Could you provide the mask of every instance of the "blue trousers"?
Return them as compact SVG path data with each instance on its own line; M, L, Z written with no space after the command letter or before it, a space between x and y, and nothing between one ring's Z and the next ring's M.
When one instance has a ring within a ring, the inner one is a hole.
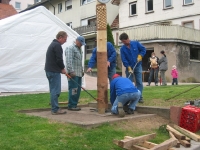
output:
M155 84L158 84L158 71L159 71L159 68L156 68L154 69L152 68L150 69L150 75L149 75L148 83L150 86L152 78L154 76L154 79L155 79ZM155 75L155 76L154 76Z
M108 69L108 75L109 81L111 84L112 78L112 77L115 73L116 75L116 68L115 67L112 69Z
M133 110L135 110L136 106L136 105L138 102L141 96L141 93L138 89L138 92L130 93L126 93L116 97L116 100L115 100L111 109L112 113L117 114L118 114L118 106L117 108L118 102L121 102L123 105L129 103L129 108Z
M58 97L60 96L61 90L61 77L60 73L58 73L46 71L46 76L49 82L50 95L51 105L52 112L57 112L58 108L59 110L58 101Z
M177 78L173 78L172 84L173 86L175 82L177 86L178 84L178 79Z
M134 76L132 73L130 77L129 77L129 75L130 75L127 68L126 69L125 74L126 72L126 76L128 79L128 76L129 78L133 83L134 81L134 77L135 75L136 84L137 89L140 90L141 94L141 98L142 96L143 89L142 74L142 67L140 64L138 67L137 65L135 69L134 70Z
M77 107L78 102L79 100L81 89L80 85L79 87L78 84L81 85L82 85L82 77L74 76L76 77L72 77L73 80L72 80L70 79L68 77L68 88L69 92L68 101L68 108L73 108ZM74 79L77 83L76 83L73 81Z

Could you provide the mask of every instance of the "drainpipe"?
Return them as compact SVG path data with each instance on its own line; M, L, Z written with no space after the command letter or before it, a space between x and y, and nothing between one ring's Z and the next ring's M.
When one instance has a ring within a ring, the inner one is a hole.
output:
M51 0L48 0L49 4L54 8L54 16L55 14L55 6L49 1Z

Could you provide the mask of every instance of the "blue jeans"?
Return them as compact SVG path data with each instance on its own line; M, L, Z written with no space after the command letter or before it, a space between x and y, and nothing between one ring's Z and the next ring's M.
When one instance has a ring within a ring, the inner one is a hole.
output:
M68 77L68 87L69 91L68 102L68 108L76 108L79 100L81 89L80 85L79 87L78 84L81 85L82 85L82 77L74 76L76 77L72 77L73 80L72 80L70 79ZM77 83L76 83L73 81L74 79Z
M159 71L159 68L156 68L154 69L154 68L152 68L150 69L150 75L149 75L148 83L150 86L152 78L154 76L154 79L155 79L155 84L158 84L158 71ZM155 75L155 76L154 76Z
M111 84L112 78L112 77L115 73L116 75L116 68L115 67L112 69L108 69L108 75L109 81Z
M52 112L57 112L59 108L58 103L58 97L60 96L61 90L61 77L60 73L50 72L51 71L46 71L46 75L49 82L50 95L51 105Z
M135 75L136 85L137 89L140 90L141 94L141 99L142 97L143 88L142 75L142 67L140 64L138 67L137 65L135 69L134 70L134 75L132 73L131 76L129 78L133 83L134 79L134 77ZM129 75L129 73L127 67L125 72L126 74L127 79Z
M136 105L138 102L141 96L141 93L138 89L138 92L130 93L126 93L116 97L116 100L115 100L111 109L112 113L117 114L118 114L118 109L117 105L118 107L118 102L120 102L124 105L123 106L128 103L130 104L128 105L130 109L135 110Z

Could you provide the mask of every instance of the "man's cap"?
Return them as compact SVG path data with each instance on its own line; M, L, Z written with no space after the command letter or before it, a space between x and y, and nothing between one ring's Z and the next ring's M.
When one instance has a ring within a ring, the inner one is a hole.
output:
M85 40L85 38L81 36L78 36L76 40L78 40L82 45L86 45Z
M112 77L112 79L119 77L121 76L118 74L114 74Z

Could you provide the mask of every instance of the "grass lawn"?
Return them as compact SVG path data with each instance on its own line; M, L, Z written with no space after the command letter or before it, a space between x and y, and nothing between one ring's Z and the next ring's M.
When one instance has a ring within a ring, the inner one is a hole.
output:
M71 124L65 123L60 123L50 120L43 118L28 115L19 113L16 111L24 109L41 108L45 108L49 107L49 94L30 94L28 95L18 95L14 96L0 97L0 146L1 150L64 150L62 149L71 150L120 150L121 148L117 147L112 143L113 139L122 139L125 135L132 136L137 136L150 133L157 132L157 137L152 141L158 143L159 143L169 138L168 134L157 128L161 125L157 122L158 125L145 126L145 122L142 120L136 120L121 122L120 123L106 124L100 126L96 128L88 129L76 126ZM170 100L166 101L164 100L193 87L197 85L187 85L187 86L145 87L143 95L145 103L142 105L155 106L169 106L174 105L179 106L183 106L185 101L190 100L199 99L200 97L199 93L200 87L194 89ZM84 91L81 94L80 104L84 104L93 101ZM65 92L61 94L59 101L66 101L68 96L69 95ZM89 92L96 97L96 91L89 91ZM149 120L144 120L147 122ZM156 125L156 119L155 122Z

